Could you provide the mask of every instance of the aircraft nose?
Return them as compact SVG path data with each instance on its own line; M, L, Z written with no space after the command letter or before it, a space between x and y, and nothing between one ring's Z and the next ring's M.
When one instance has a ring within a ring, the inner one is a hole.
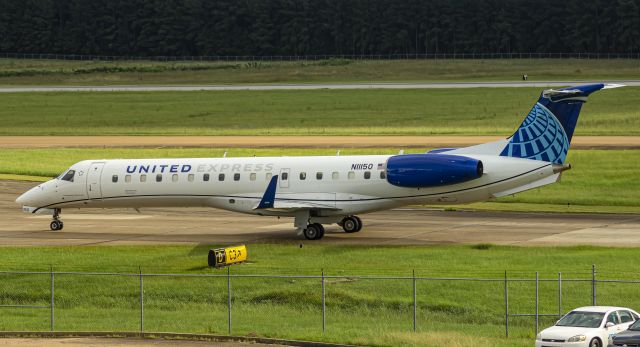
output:
M29 200L30 191L28 191L19 196L15 201L16 201L16 203L23 205L27 205Z
M40 188L34 187L21 195L15 200L16 202L17 203L22 205L25 206L33 205L35 200L36 190Z

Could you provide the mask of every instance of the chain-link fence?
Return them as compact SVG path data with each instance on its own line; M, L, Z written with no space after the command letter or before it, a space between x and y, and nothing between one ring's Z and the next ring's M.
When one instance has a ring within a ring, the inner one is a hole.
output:
M300 338L326 332L370 331L375 333L421 331L458 327L481 326L495 335L529 336L552 323L572 308L596 304L635 307L640 305L640 281L607 278L596 273L595 266L589 271L542 278L538 274L510 276L507 271L502 278L469 278L410 276L369 276L329 275L322 272L317 275L259 275L233 274L231 268L211 274L105 273L47 271L43 272L0 271L0 331L81 331L211 333L237 335L294 336Z
M473 59L640 59L640 53L594 53L590 52L574 53L565 53L511 52L509 53L439 53L417 54L381 54L359 55L302 55L286 56L282 55L274 56L114 56L79 54L49 54L27 53L0 53L0 58L11 59L68 60L127 61L198 61L218 62L241 61L313 61L335 59L358 60L408 60Z

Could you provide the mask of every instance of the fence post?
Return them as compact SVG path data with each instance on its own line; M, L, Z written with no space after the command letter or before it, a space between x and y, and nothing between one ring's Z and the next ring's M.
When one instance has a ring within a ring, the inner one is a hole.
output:
M508 291L508 283L507 272L505 269L504 278L504 291L505 311L505 334L508 339L509 336L509 312Z
M560 271L558 274L558 317L559 319L562 315L562 274Z
M231 303L231 289L230 270L230 266L227 266L227 271L228 287L227 285L228 293L228 334L231 335L232 328Z
M413 271L413 331L416 332L417 330L417 288L416 283L415 268Z
M140 292L140 333L143 334L144 332L144 295L143 276L141 271L141 267L139 267L139 272Z
M592 264L592 306L596 306L596 268L595 264Z
M538 325L540 322L540 318L539 314L538 305L540 301L540 297L538 296L539 290L540 281L538 275L539 277L537 270L536 272L536 335L538 332Z
M51 286L50 313L50 331L54 331L55 318L54 314L55 298L54 300L55 286L55 277L52 266L50 266L50 282Z
M322 277L321 281L322 289L322 329L323 333L325 332L326 328L326 306L325 297L326 299L325 292L325 283L324 270L322 270Z

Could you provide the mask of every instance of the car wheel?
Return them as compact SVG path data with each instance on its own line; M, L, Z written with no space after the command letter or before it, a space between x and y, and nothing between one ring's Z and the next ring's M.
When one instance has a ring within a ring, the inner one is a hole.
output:
M590 347L602 347L602 345L601 341L597 338L594 338L590 341L589 346Z

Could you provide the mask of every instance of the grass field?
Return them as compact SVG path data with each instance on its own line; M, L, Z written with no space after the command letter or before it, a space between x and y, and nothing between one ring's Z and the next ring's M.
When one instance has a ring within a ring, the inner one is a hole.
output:
M640 78L640 61L631 59L597 60L562 59L482 60L406 60L386 61L348 60L336 59L316 61L282 62L167 62L133 61L117 62L86 61L29 60L0 59L0 85L101 85L124 84L210 84L255 83L326 83L353 82L458 81L515 81L520 79L523 73L527 73L531 81L562 80L624 80Z
M510 339L504 338L504 271L513 279L533 279L537 270L541 278L552 280L540 283L540 313L557 313L557 273L562 271L564 279L590 279L592 263L597 265L599 279L635 279L638 262L635 249L582 247L544 248L494 246L490 245L395 247L295 245L249 245L249 263L231 268L234 275L319 275L322 268L327 276L347 276L326 279L327 332L321 333L321 287L319 278L232 278L233 334L275 337L383 346L411 346L415 345L454 346L486 345L495 346L530 346L535 335L532 318L511 318ZM54 247L2 248L0 254L1 270L49 271L51 265L55 271L114 272L137 274L140 268L143 273L226 274L225 270L211 270L206 267L206 252L212 246L202 245L196 247L180 246ZM135 331L139 329L139 277L59 275L55 277L56 330ZM144 277L145 330L227 334L227 278ZM50 275L0 275L1 304L47 305L50 297ZM49 310L2 308L1 330L49 330ZM598 304L636 307L640 304L640 292L631 284L598 283ZM417 281L418 333L412 333L412 283L411 279L377 280L355 277L360 276L411 277L414 269L417 277L495 278L496 282L444 281ZM512 313L533 313L535 284L530 281L509 283L509 304ZM590 282L563 282L563 311L591 303ZM552 324L553 317L541 320L541 326Z
M640 150L571 150L567 162L572 164L573 169L564 174L560 183L526 192L510 197L501 198L491 203L482 203L460 206L453 206L453 208L468 208L531 211L640 213L640 183L637 179L637 175L640 170ZM54 177L76 162L87 159L140 158L221 157L226 150L229 156L335 155L336 151L331 149L256 149L235 148L225 149L186 148L138 149L7 149L0 152L0 174ZM391 154L398 153L398 149L388 148L376 149L341 149L341 155L375 154ZM410 149L406 153L424 152L426 150ZM8 176L4 178L21 178Z
M474 135L510 135L520 124L539 96L540 88L473 88L468 89L410 90L363 90L168 92L78 92L0 94L0 135L286 135ZM576 135L640 135L640 88L628 87L594 94L584 108L576 131Z

